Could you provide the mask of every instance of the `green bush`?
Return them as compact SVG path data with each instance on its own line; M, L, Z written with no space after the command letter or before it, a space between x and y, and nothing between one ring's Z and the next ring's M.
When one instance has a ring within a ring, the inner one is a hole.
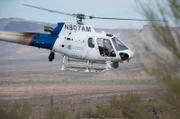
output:
M63 108L57 107L59 106L54 106L54 102L53 97L52 95L50 98L50 107L46 110L44 114L46 116L43 118L48 119L68 119L69 118L69 114L68 111Z
M129 94L125 94L118 96L119 95L112 96L108 104L103 104L98 106L97 105L95 109L87 107L89 108L83 110L82 112L82 116L78 116L80 117L89 119L90 118L107 119L115 118L128 119L150 119L152 118L152 114L151 111L148 110L148 106L149 106L147 101L144 101L142 100L140 95L136 94L128 93Z
M28 103L25 103L21 104L12 104L5 107L1 107L0 110L0 119L34 119L34 117L32 113L32 109L30 105Z
M55 107L53 106L49 108L45 113L45 119L69 119L69 115L68 111L64 109L60 109L59 107Z
M115 119L167 119L175 117L176 117L177 112L175 111L174 110L173 106L168 104L164 101L158 100L159 101L153 100L154 101L144 100L142 99L141 95L133 93L126 93L128 94L116 95L112 96L107 104L95 105L95 107L93 107L81 108L81 110L77 110L76 113L73 112L64 108L60 108L59 106L55 106L53 102L53 98L51 96L50 107L44 112L42 117L37 117L35 118L52 119ZM14 104L3 107L0 108L0 119L35 119L32 113L32 109L30 104L29 106L28 102L23 104Z
M148 106L146 102L144 101L142 101L141 96L137 94L129 93L127 94L126 94L118 96L113 96L110 101L110 103L112 110L113 110L118 113L116 114L121 114L123 118L128 119L145 119L143 118L149 119L151 116L149 112L148 111Z

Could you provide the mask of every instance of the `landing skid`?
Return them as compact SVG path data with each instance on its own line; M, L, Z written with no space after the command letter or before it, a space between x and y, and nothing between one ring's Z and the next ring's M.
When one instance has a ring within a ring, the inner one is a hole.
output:
M111 62L112 61L106 61L106 68L103 70L101 71L104 72L108 71L112 69Z
M105 63L95 63L91 61L87 60L89 61L84 60L70 59L69 57L65 56L63 56L63 59L61 63L62 65L61 70L64 71L80 71L90 73L103 72L107 71L111 69L111 63L112 62L108 61Z

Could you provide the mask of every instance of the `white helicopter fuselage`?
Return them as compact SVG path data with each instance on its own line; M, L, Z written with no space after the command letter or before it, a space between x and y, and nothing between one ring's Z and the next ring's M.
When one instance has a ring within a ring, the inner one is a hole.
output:
M132 58L133 58L134 54L131 50L131 49L126 46L123 42L118 39L115 35L107 34L105 32L101 32L101 33L97 32L90 26L86 25L82 25L70 23L58 23L57 27L54 29L49 30L50 33L29 33L23 32L25 33L11 32L0 32L0 40L16 43L26 45L47 49L54 53L55 52L63 54L64 56L68 56L73 58L91 61L100 61L104 62L109 61L117 63L117 62L128 61ZM49 59L50 62L54 59L54 55L53 58Z
M110 39L116 36L107 36L106 33L103 32L99 33L94 30L91 26L85 25L80 25L69 23L65 23L62 28L62 30L59 34L58 38L55 43L52 49L52 51L60 53L73 58L89 60L94 61L122 61L121 57L118 55L112 57L108 56L103 56L99 53L99 49L97 39L100 38L106 39ZM115 54L119 54L121 52L127 53L129 56L129 58L127 60L132 58L134 54L129 48L125 50L119 51L115 50L115 46L113 44L112 46ZM93 39L94 46L93 48L88 46L88 39L91 38ZM112 42L111 43L112 45Z

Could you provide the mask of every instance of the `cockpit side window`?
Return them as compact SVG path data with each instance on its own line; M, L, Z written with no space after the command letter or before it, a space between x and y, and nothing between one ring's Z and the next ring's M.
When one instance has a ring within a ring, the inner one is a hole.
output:
M90 48L94 48L95 47L94 40L93 38L88 38L88 45Z
M128 49L118 38L114 37L113 36L112 40L115 47L117 51L126 50Z
M104 57L116 57L116 55L111 43L112 42L108 39L101 38L97 38L97 43L100 55Z

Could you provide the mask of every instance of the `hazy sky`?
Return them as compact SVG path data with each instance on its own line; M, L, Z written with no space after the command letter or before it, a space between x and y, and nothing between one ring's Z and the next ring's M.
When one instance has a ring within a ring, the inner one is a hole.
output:
M107 17L131 18L140 18L145 19L141 13L141 11L138 5L137 1L143 1L148 2L149 6L153 7L154 3L155 0L0 0L0 18L4 18L15 17L23 18L29 20L33 20L47 22L56 23L62 21L75 22L75 18L74 18L67 16L49 13L49 12L39 10L27 7L22 5L24 3L37 6L46 8L59 11L71 13L84 13L88 15L100 16ZM89 24L95 26L93 27L112 28L123 28L136 27L140 28L145 24L148 22L123 21L119 21L99 20L86 20L86 24Z

